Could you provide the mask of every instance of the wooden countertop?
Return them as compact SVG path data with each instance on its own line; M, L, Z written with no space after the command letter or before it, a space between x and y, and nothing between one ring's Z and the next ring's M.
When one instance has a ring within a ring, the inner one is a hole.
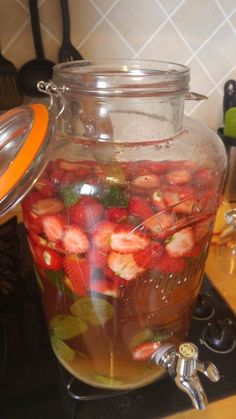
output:
M222 259L219 255L219 250L215 244L210 247L208 258L206 263L205 270L210 279L213 284L225 299L234 311L236 314L236 274L230 274L229 272L233 265L229 263L229 252L224 255L224 261L228 263L223 263ZM236 395L231 397L209 404L206 410L202 411L191 409L185 412L181 412L171 416L168 416L168 419L175 419L179 418L184 419L223 419L235 419L236 415ZM5 222L11 216L16 215L21 222L22 218L20 208L16 207L11 213L1 218L1 223ZM226 264L229 264L229 270L226 270ZM219 381L219 385L221 385Z

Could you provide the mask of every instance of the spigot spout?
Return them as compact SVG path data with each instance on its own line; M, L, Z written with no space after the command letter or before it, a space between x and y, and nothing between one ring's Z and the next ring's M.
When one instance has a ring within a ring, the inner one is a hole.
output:
M197 374L198 371L202 373L210 379L211 381L216 382L221 378L215 365L210 362L200 362L198 359L198 348L192 343L186 342L181 344L178 349L174 346L168 343L162 346L153 354L153 358L156 363L164 368L174 377L176 385L189 396L195 408L201 410L205 409L207 405L207 397Z
M175 378L176 385L189 396L191 400L194 407L195 408L199 410L204 410L206 407L208 403L207 398L205 392L197 375L188 378L177 376Z

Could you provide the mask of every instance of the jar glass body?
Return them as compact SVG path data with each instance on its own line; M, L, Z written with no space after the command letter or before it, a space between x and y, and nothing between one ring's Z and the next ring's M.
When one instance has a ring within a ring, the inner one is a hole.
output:
M188 71L185 67L164 63L135 63L126 65L112 62L112 66L90 63L73 63L57 66L54 72L54 79L57 84L67 86L63 95L65 108L58 122L54 151L46 169L22 203L24 220L42 294L42 298L53 349L58 359L71 374L84 382L97 387L120 389L136 388L157 380L164 371L151 361L152 354L167 343L179 344L187 337L196 298L198 294L216 212L221 196L226 163L224 147L216 134L189 118L183 118L184 95L188 89Z

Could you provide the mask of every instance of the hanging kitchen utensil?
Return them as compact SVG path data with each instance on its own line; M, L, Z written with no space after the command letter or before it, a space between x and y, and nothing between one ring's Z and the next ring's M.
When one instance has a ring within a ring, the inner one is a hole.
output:
M52 78L52 69L54 64L51 60L45 59L42 42L39 17L37 0L29 0L29 4L33 37L34 41L36 55L36 59L30 61L23 65L19 71L18 82L18 87L22 90L24 94L34 97L41 97L45 95L37 89L37 83L42 80L47 81Z
M236 81L231 79L227 81L224 86L224 94L223 105L223 109L224 121L225 119L225 115L228 109L229 109L236 106Z
M4 111L12 108L19 105L23 102L23 96L19 91L16 84L17 72L15 65L4 57L0 51L0 111Z
M70 20L69 9L68 0L60 0L61 6L62 15L63 23L63 37L62 44L59 51L58 56L58 58L59 62L63 62L79 60L83 60L82 56L76 48L72 45L70 37Z

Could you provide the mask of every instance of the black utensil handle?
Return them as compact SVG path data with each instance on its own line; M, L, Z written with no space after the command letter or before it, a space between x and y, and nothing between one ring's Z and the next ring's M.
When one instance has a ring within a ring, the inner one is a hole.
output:
M42 40L41 35L40 24L38 8L38 4L37 0L27 0L29 1L29 5L31 21L32 30L36 55L38 59L44 59L44 54Z
M63 41L71 42L70 41L70 20L69 9L68 0L60 0L61 6L62 15L63 21Z
M234 107L236 106L236 81L231 79L227 81L224 86L224 93L223 106L223 110L224 118L226 112L229 108Z

